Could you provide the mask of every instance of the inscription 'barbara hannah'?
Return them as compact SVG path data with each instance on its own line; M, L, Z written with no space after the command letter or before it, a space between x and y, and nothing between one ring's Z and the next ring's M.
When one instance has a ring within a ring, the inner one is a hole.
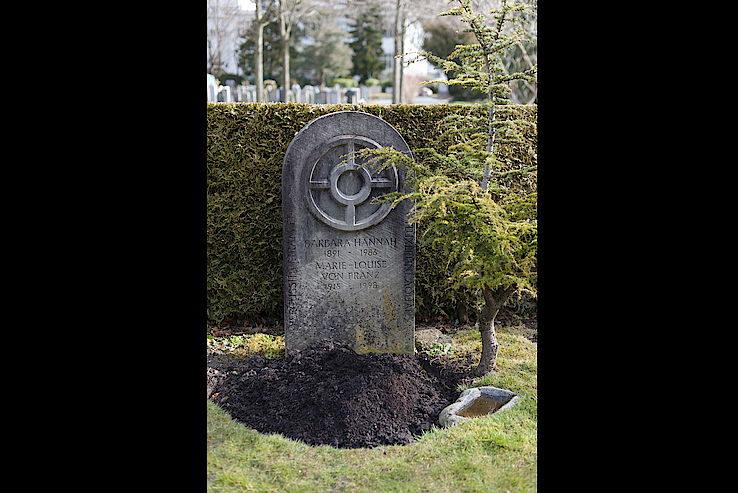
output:
M368 247L387 246L396 247L397 243L397 239L393 237L389 238L371 237L366 237L364 238L344 239L339 238L323 239L308 239L304 240L305 247L312 248L318 247L319 248L361 247Z

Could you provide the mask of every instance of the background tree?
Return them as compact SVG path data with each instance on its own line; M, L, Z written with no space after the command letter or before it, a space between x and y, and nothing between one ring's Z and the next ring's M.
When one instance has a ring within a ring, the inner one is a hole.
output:
M223 52L225 43L231 39L238 19L239 6L236 0L208 0L207 5L208 28L207 39L208 67L208 72L218 78L223 72Z
M360 75L360 83L364 83L368 78L377 78L379 74L384 68L382 42L383 31L382 26L382 14L378 4L374 3L365 6L365 8L355 9L348 32L353 36L353 41L349 44L353 51L352 61L353 67L353 75Z
M525 35L500 56L505 73L511 73L522 72L535 66L537 62L537 16L535 8L522 11L516 12L516 18L521 22L506 23L502 28L502 33L507 36L512 36L514 32L519 30ZM510 80L510 100L517 104L531 104L536 101L537 93L537 85L524 79ZM472 6L489 22L491 12L501 8L502 0L472 0ZM533 0L523 0L525 4L536 4Z
M275 0L278 14L282 53L282 85L283 89L282 98L283 103L288 101L288 92L291 86L290 71L290 43L293 26L299 19L304 21L315 13L316 1L308 0Z
M254 54L254 69L257 102L264 102L264 89L263 85L264 77L263 57L264 47L264 39L263 37L264 29L269 23L273 15L272 11L274 4L273 0L267 0L266 6L264 0L255 0L255 15L252 27L254 29L256 36Z
M424 50L415 59L428 58L456 75L445 84L474 88L486 95L487 118L453 115L445 120L437 138L446 143L447 151L444 155L431 148L414 150L416 162L391 149L361 150L369 157L367 165L406 166L411 169L411 192L406 194L387 194L387 200L414 199L416 206L411 221L424 223L418 244L442 246L444 258L449 258L450 279L456 289L471 289L480 296L478 322L482 344L482 353L474 374L483 375L493 370L496 362L498 347L494 325L496 315L507 299L516 292L536 293L537 216L536 212L537 196L535 178L536 167L517 169L499 159L499 146L518 142L524 120L514 118L511 108L498 104L509 103L509 82L523 79L535 84L536 66L522 72L508 73L500 57L524 38L524 30L518 29L508 36L502 30L507 24L522 21L520 14L532 10L529 4L501 2L500 8L492 11L492 27L487 26L484 16L473 11L470 0L456 0L458 6L439 15L457 15L474 35L476 43L457 46L445 60ZM512 186L520 179L526 186Z
M395 3L393 32L394 52L395 56L393 62L393 79L392 104L400 104L402 101L402 91L403 65L401 57L404 53L404 45L406 16L407 0L396 0Z
M263 80L271 79L276 80L281 77L282 71L282 52L278 21L276 15L272 15L265 23L262 34L262 44L263 48L262 61L262 87L263 85ZM238 55L239 67L247 77L256 79L257 67L256 63L257 57L257 34L255 30L250 30L245 37L238 50Z
M337 23L337 17L330 6L325 5L316 7L317 15L311 17L305 24L306 42L299 56L296 74L299 74L298 79L304 78L314 85L324 86L327 78L340 77L348 77L352 75L352 48L344 42L347 34Z
M507 52L503 58L503 64L507 73L522 72L537 66L537 26L535 10L519 13L526 21L520 25L525 29L525 39L519 41ZM531 82L525 79L518 79L510 81L511 91L510 96L514 103L519 104L532 104L537 102L537 84Z
M537 27L535 10L515 13L521 23L505 23L502 28L502 35L511 36L515 30L522 29L525 36L499 56L505 72L510 73L522 72L535 66L537 61ZM456 16L445 16L430 19L423 23L425 34L423 49L445 59L453 50L457 44L469 44L475 37ZM537 85L524 79L510 80L510 100L516 104L531 104L536 101ZM487 25L492 21L491 12L501 7L501 0L473 0L470 5L483 16ZM457 85L450 88L450 93L456 100L481 100L485 96L475 89ZM438 68L442 68L439 64L429 60ZM449 77L453 78L454 74L451 70Z
M403 86L404 80L404 65L403 57L406 53L405 41L408 28L413 24L426 22L439 9L448 4L449 0L392 0L392 5L388 8L393 18L393 26L392 30L394 43L393 84L393 104L405 103Z
M423 24L424 33L423 50L432 53L442 59L446 58L453 52L457 45L472 44L475 40L474 34L464 29L456 19L448 17L438 17ZM449 87L449 93L455 100L471 100L483 98L484 94L473 88L467 88L457 85ZM442 63L429 60L436 69L442 68ZM450 70L447 74L448 78L453 78L456 74Z
M283 63L282 42L279 31L279 22L275 10L271 17L265 20L269 21L263 29L263 80L273 80L278 81L283 79ZM256 69L256 53L257 45L256 32L252 29L245 33L243 40L238 49L238 65L246 77L255 81ZM290 64L293 77L295 76L295 68L300 69L300 52L298 48L303 42L305 37L305 32L300 24L295 24L291 33L290 54ZM300 73L296 77L300 79Z

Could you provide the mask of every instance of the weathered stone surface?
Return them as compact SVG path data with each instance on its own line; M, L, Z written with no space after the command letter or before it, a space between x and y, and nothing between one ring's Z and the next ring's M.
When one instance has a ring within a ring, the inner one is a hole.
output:
M434 344L451 345L453 342L451 337L434 328L415 330L415 339L416 345L426 349L433 348Z
M379 118L362 112L344 111L329 114L312 120L294 137L285 156L282 174L285 344L287 351L304 348L322 339L349 344L357 352L414 353L414 307L415 226L407 223L407 216L413 204L406 200L393 209L387 204L376 204L372 199L389 192L406 190L406 169L389 168L377 173L368 167L360 169L361 161L348 158L348 154L363 147L392 147L410 156L411 152L401 135L390 125Z

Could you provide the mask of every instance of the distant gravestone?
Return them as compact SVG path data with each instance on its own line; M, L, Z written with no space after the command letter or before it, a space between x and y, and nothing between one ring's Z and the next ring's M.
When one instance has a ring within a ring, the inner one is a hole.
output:
M400 134L389 124L377 117L362 112L345 111L332 113L312 120L294 137L285 155L282 179L285 344L288 351L305 348L321 339L347 343L358 353L377 352L414 353L414 319L415 225L408 225L408 213L414 205L407 199L392 209L390 204L373 202L373 198L395 191L406 191L406 169L391 167L378 172L368 166L360 169L360 158L348 159L350 152L364 148L391 147L412 157L410 149Z
M221 94L223 95L223 102L233 102L233 95L230 86L226 85L227 86L222 86L222 90Z
M347 89L345 92L346 99L346 103L351 104L356 102L355 100L357 92L356 90L352 89Z
M242 100L246 102L256 102L256 90L255 86L249 85L244 86L240 86L242 89Z
M303 96L300 86L297 84L293 84L291 87L291 93L292 95L291 100L296 102L299 103L304 103Z
M305 85L302 90L303 94L303 103L308 103L310 104L315 103L315 96L316 90L313 86L309 85Z

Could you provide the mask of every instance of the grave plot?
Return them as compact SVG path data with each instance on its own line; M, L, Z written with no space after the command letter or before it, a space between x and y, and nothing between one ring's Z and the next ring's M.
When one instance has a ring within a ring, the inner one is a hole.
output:
M208 396L235 419L263 433L277 433L311 444L354 448L408 443L438 422L439 413L458 398L456 387L468 373L459 368L441 365L423 353L415 354L415 226L407 222L413 203L404 200L395 207L374 200L389 192L406 191L408 170L390 167L379 170L363 165L353 152L361 148L391 147L411 157L410 150L399 132L379 118L359 111L336 112L312 120L294 137L285 155L282 174L285 358L269 360L259 356L237 360L210 358Z
M411 443L416 436L438 424L438 414L458 397L457 386L467 375L462 368L436 362L424 353L415 355L385 354L358 354L345 344L322 341L308 349L290 352L285 358L269 359L260 356L238 359L212 355L209 360L208 397L236 420L262 433L276 433L313 445L328 445L344 448L352 448Z

